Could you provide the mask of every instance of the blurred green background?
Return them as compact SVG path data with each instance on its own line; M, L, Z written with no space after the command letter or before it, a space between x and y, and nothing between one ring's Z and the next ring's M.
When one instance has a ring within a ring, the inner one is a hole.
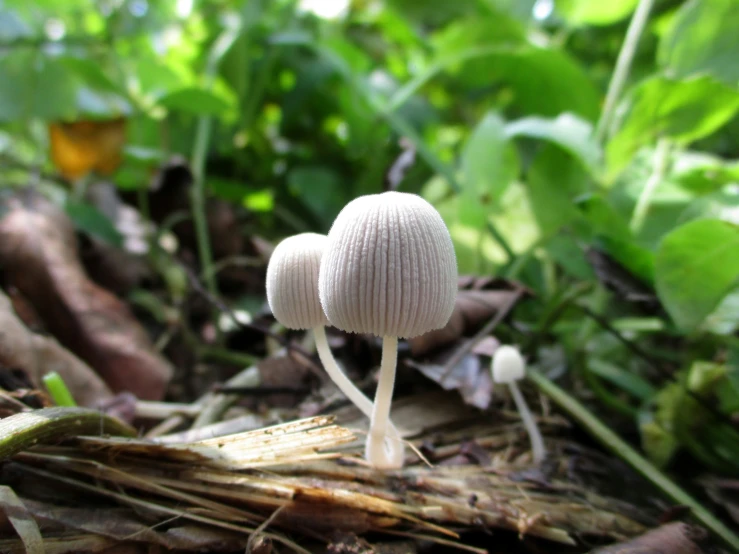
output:
M455 242L461 272L520 279L537 294L537 302L518 312L520 335L511 338L540 349L541 366L555 374L562 358L586 396L632 424L652 459L667 465L682 448L714 469L739 473L739 434L728 422L739 413L739 226L739 10L735 0L384 0L154 0L0 0L0 186L27 186L31 180L60 198L68 192L46 176L60 173L75 182L96 166L123 190L147 188L154 168L177 153L188 158L205 192L244 207L253 215L246 231L275 239L304 230L327 231L339 210L352 198L392 187L421 194L440 209ZM112 134L120 133L120 117L126 121L122 163L76 159L51 164L50 123L112 121ZM613 329L650 355L642 358L614 338ZM702 395L726 417L718 419L694 398ZM610 331L582 314L583 307L610 322ZM397 178L390 168L408 162ZM643 297L658 304L644 308Z

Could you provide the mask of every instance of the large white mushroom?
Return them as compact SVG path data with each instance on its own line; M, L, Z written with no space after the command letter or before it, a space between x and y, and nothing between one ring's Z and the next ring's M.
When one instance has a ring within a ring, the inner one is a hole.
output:
M453 311L457 290L457 267L454 249L448 230L439 213L426 201L417 195L397 192L388 192L357 198L345 206L336 219L328 235L328 242L321 264L318 283L321 303L330 323L340 329L349 332L373 334L383 338L381 366L366 448L366 458L377 468L398 468L402 465L386 446L389 416L396 371L398 338L411 338L446 325Z
M318 290L318 279L321 260L328 238L324 235L313 233L302 233L285 239L279 243L271 255L267 270L266 288L268 302L276 320L288 329L299 330L309 330L313 332L319 357L328 375L346 397L367 417L372 417L373 403L341 370L332 354L326 337L325 326L329 323L320 304ZM402 465L403 459L402 443L394 443L388 445L393 459ZM389 424L390 434L395 437L399 436L394 426Z

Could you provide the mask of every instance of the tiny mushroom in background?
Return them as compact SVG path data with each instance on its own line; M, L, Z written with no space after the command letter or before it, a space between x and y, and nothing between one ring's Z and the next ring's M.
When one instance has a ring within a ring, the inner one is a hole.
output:
M508 385L519 413L530 438L534 463L539 464L544 460L546 453L542 436L534 419L516 382L525 377L525 362L521 354L515 347L508 345L501 345L495 350L491 364L493 383Z
M390 409L396 371L398 338L411 338L446 325L454 308L457 291L457 264L451 237L439 213L427 201L416 195L396 191L360 197L347 204L337 217L328 235L328 243L321 264L319 278L320 300L330 323L340 329L348 332L372 334L383 338L381 366L366 448L366 459L377 468L392 469L402 467L402 457L394 458L386 445Z
M324 235L313 233L302 233L285 239L275 248L268 263L266 283L267 299L274 316L278 322L287 328L295 330L309 329L313 332L319 357L328 375L346 397L367 417L371 417L373 408L372 401L361 392L341 370L331 352L324 327L328 322L320 303L318 292L318 277L322 254L329 239ZM392 456L401 457L402 464L403 448L396 448ZM389 424L391 436L399 436L395 427Z

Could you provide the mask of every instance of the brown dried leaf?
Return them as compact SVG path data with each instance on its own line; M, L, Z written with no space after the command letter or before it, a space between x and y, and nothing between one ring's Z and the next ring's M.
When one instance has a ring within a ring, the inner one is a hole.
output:
M594 550L589 554L701 554L703 550L693 541L702 539L703 533L684 523L675 522L654 529L632 540Z
M463 276L459 280L460 289L457 296L454 311L449 322L444 328L410 339L409 342L413 356L418 357L453 343L463 336L472 334L495 315L500 309L504 309L513 299L515 295L519 294L520 286L501 280L493 280L486 278Z
M436 358L433 363L425 364L408 360L407 363L418 370L430 379L438 383L446 390L452 390L457 389L466 403L470 405L484 410L489 407L492 396L493 384L489 369L481 361L479 356L470 354L463 357L448 373L444 361L452 355L455 349L451 349Z
M0 263L4 268L7 282L18 289L32 304L51 332L69 349L92 366L114 391L129 391L144 399L161 399L172 373L171 365L157 353L145 333L123 302L88 279L79 261L75 237L70 221L57 207L39 195L27 192L5 198L0 207L6 211L0 222Z
M8 298L0 289L0 365L23 370L36 388L41 388L42 378L48 372L55 371L61 376L77 403L84 406L92 406L111 397L111 392L97 374L86 364L60 345L52 338L34 333L25 327L13 311Z
M126 508L111 508L104 510L84 508L57 507L39 502L26 500L30 510L39 521L51 522L62 525L67 528L89 532L119 541L135 540L153 545L159 545L170 550L175 549L198 552L208 551L215 546L222 551L238 550L246 543L247 537L225 530L193 524L189 524L160 532L147 523L138 521L133 510Z

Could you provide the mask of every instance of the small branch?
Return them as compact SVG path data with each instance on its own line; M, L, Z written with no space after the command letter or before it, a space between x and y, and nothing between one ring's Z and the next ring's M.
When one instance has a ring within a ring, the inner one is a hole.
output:
M467 341L460 346L449 359L445 365L443 374L439 380L439 384L443 383L453 370L461 361L479 342L493 331L496 327L510 312L524 294L524 290L519 287L514 293L509 300L498 310L493 318L475 334L471 340Z

